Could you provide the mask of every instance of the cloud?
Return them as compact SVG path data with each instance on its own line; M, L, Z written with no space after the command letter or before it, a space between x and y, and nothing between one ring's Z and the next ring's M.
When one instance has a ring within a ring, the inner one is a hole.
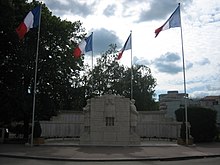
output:
M109 5L104 9L103 14L108 17L111 16L113 16L115 13L116 9L116 5L114 3L113 5Z
M164 19L166 18L169 13L170 15L172 11L176 8L177 4L177 0L162 0L164 1L158 0L152 0L150 4L150 9L146 11L143 10L140 14L139 18L139 22L146 21L156 20L160 19Z
M180 56L176 53L167 52L166 54L162 55L158 58L152 61L148 61L147 59L143 58L144 57L139 58L136 56L133 57L133 62L134 64L143 65L154 65L159 72L171 74L171 75L176 74L180 72L182 72L183 68L182 67L182 60ZM193 63L191 62L187 62L185 68L188 69L192 68L193 67Z
M208 58L204 58L196 62L198 65L203 65L210 64L210 60Z
M150 4L150 9L146 10L142 10L139 16L139 20L138 22L150 21L155 20L165 19L174 11L178 4L179 0L151 0L149 6ZM193 1L191 0L187 0L181 5L185 6L191 3Z
M220 8L218 7L212 7L214 8L210 11L206 11L208 12L204 14L199 16L199 21L204 24L209 23L219 22L220 20Z
M93 32L94 32L93 35L94 53L95 55L105 52L107 50L108 50L110 44L115 44L119 47L121 47L121 44L120 39L119 39L114 31L111 31L104 28L100 28L102 29L94 29Z
M155 59L153 62L153 63L156 67L158 70L158 71L170 74L176 74L182 71L182 66L180 62L181 60L180 56L177 54L169 52L168 51L165 55L161 55L160 57Z
M66 1L60 0L52 0L54 1L48 0L44 0L47 5L52 11L53 9L54 14L57 15L61 16L68 12L72 12L70 13L84 17L88 17L87 16L93 13L94 9L93 5L94 7L96 3L96 2L91 3L93 4L83 3L78 2L80 1L74 0L70 0Z
M188 61L187 62L185 68L188 70L193 67L193 63Z
M204 75L200 76L196 76L186 80L187 88L187 92L190 93L190 97L194 97L194 98L207 96L208 95L219 95L220 89L220 78L218 76L210 75ZM178 82L179 86L181 83L182 82Z
M207 90L210 91L220 91L220 85L218 84L217 83L215 87L213 84L209 84L207 85L206 86ZM217 85L218 85L218 86L217 87Z
M148 60L143 58L144 57L139 58L136 56L134 56L133 59L133 64L140 65L149 65L150 63Z
M190 93L190 97L193 98L201 98L207 96L219 96L220 88L220 86L214 86L207 84L209 85L204 85L203 83L203 85L196 87L192 88L189 90L187 91Z

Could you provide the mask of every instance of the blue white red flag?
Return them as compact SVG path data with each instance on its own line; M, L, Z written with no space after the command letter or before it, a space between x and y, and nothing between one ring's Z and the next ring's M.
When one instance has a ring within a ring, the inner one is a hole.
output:
M74 50L73 54L75 58L79 58L80 56L86 52L92 51L93 49L92 44L93 40L92 42L93 38L93 32L92 34L83 40L82 41Z
M178 6L166 22L160 27L155 30L155 37L159 36L158 35L161 31L166 30L170 28L180 27L181 26L180 11L180 5L178 5Z
M123 47L119 52L117 59L118 60L121 58L124 51L127 50L131 49L131 34L130 34L125 43Z
M16 29L16 31L18 35L19 39L23 39L25 35L29 30L29 29L37 27L39 25L40 11L40 6L37 6L37 7L30 11L27 15L24 20Z

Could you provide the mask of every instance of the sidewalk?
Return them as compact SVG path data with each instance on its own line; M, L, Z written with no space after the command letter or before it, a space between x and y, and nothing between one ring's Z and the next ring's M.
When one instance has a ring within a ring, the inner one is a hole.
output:
M20 144L0 144L0 156L5 157L25 158L36 159L52 160L87 161L104 161L139 160L176 160L191 159L209 157L220 157L220 143L204 143L191 146L181 146L174 143L165 141L166 142L148 142L144 142L139 146L112 147L96 146L81 146L76 143L71 143L71 141L66 141L61 143L55 142L48 142L44 145L31 147Z

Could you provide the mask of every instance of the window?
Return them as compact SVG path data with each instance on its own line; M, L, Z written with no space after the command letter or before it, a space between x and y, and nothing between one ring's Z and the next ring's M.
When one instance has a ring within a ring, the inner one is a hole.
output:
M106 117L106 126L114 126L114 117Z

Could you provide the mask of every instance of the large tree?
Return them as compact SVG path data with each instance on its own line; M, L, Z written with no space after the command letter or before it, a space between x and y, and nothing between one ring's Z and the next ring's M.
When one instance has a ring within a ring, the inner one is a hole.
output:
M86 74L85 81L87 91L86 96L91 97L94 95L101 95L108 92L110 88L114 94L118 94L130 98L131 96L131 68L123 66L124 65L119 65L119 61L116 59L117 53L116 49L116 45L112 44L106 52L101 55L101 57L97 58L97 64L95 65L93 70L91 70ZM133 65L132 69L133 77L133 97L136 101L136 105L138 110L156 110L156 104L154 98L155 91L154 89L156 85L156 79L152 76L150 68L142 65Z
M83 58L75 60L72 55L73 49L78 41L85 35L84 30L80 21L72 22L63 20L53 15L43 3L42 8L40 34L37 84L36 100L36 120L45 119L49 119L52 114L53 116L58 109L68 109L72 108L72 103L74 99L73 95L79 91L80 77L80 72L83 68ZM17 26L21 23L29 11L40 3L36 1L29 3L24 0L10 0L8 1L0 1L0 75L0 88L1 92L0 103L4 109L1 108L1 116L6 116L1 118L1 125L7 124L14 120L23 120L27 129L31 118L34 80L34 75L36 52L37 35L38 29L31 29L25 36L24 40L19 40L15 30ZM6 111L9 113L4 113ZM27 132L25 136L27 137Z

